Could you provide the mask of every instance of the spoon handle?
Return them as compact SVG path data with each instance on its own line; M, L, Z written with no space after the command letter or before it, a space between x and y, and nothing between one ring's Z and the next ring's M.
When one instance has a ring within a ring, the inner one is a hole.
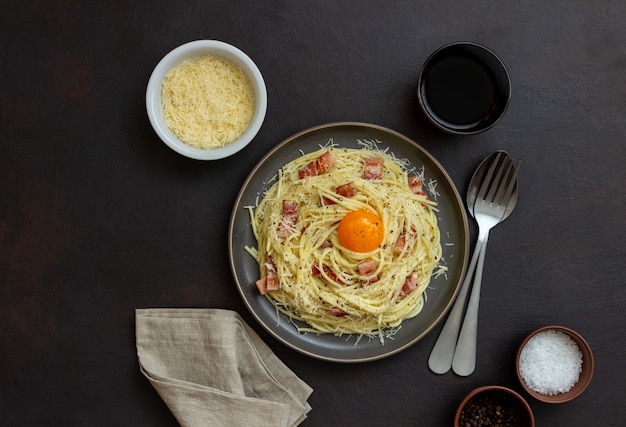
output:
M429 356L428 365L432 372L439 374L445 374L451 368L461 324L462 316L470 284L478 261L479 255L482 251L483 241L479 240L476 244L463 284L451 311Z
M488 231L483 241L477 266L469 302L455 351L452 366L455 373L461 376L468 376L472 374L475 368L476 360L478 313L482 278L485 255L487 245Z

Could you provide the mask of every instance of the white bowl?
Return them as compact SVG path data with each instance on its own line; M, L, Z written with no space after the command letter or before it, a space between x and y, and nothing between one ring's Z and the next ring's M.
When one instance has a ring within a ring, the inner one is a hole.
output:
M182 45L169 52L157 65L153 71L149 80L146 93L146 109L151 124L158 136L172 149L180 154L190 158L202 160L212 160L224 158L237 153L250 143L258 132L265 118L267 107L267 92L264 80L257 66L244 52L229 44L214 40L197 40ZM236 66L240 67L247 77L254 92L254 112L252 120L247 129L236 141L223 147L214 149L202 149L190 146L178 139L165 123L162 110L161 95L162 82L166 74L184 61L205 54L220 57Z

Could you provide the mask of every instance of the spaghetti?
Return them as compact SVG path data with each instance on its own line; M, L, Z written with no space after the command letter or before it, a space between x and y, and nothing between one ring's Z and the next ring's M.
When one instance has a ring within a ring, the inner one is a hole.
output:
M409 170L408 161L403 161L370 145L364 149L337 148L331 141L330 145L319 150L302 156L284 165L256 208L250 207L251 223L258 247L245 249L259 262L261 279L257 283L260 292L266 296L278 310L290 318L307 324L294 323L300 332L386 336L395 331L402 321L414 317L423 309L425 291L433 274L446 269L441 263L440 234L435 213L436 205L423 186L423 175ZM339 231L349 219L358 225L347 232Z

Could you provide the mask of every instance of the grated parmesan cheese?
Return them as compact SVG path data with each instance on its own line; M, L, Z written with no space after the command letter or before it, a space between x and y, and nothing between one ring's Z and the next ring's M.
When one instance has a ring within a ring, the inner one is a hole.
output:
M190 146L202 149L211 149L223 147L233 142L244 133L252 119L254 97L251 85L242 70L224 59L209 55L203 55L184 62L169 72L164 79L161 92L164 118L168 127L177 137Z

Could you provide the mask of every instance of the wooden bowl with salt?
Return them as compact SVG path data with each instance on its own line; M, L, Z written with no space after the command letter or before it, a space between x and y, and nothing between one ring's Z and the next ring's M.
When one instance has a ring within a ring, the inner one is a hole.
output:
M593 354L589 345L583 337L572 329L562 326L545 326L534 331L525 338L519 347L516 358L516 370L519 381L526 392L539 401L552 404L568 402L578 397L589 387L594 371L594 361Z

